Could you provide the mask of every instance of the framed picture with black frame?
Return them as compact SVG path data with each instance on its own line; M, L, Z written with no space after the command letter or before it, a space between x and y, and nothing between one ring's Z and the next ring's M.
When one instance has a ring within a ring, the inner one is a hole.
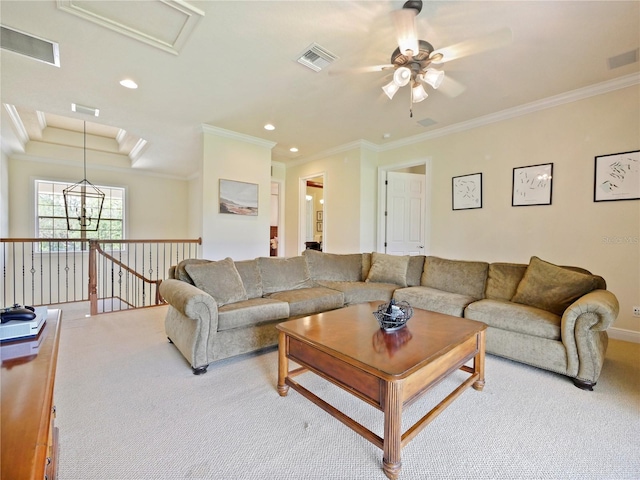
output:
M542 164L513 168L512 199L512 206L552 205L552 198L553 163Z
M626 200L636 200L640 199L640 150L599 156L595 156L594 189L594 202Z
M452 210L462 210L482 208L482 173L476 173L460 176L452 177Z

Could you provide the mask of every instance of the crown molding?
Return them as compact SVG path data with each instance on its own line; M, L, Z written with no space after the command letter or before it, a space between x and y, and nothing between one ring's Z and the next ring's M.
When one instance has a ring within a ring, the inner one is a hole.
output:
M256 137L216 127L206 124L201 125L203 133L211 134L223 137L238 140L271 149L278 143Z
M621 77L564 93L526 104L452 125L414 136L388 143L382 146L378 146L379 151L386 151L432 139L441 137L529 114L573 102L640 84L640 72Z
M526 104L445 127L399 140L379 145L364 140L360 140L341 145L293 162L287 163L287 167L297 166L315 160L325 158L329 156L356 148L366 148L375 152L382 152L449 135L529 114L557 106L640 84L640 73L634 73L628 75L564 93Z

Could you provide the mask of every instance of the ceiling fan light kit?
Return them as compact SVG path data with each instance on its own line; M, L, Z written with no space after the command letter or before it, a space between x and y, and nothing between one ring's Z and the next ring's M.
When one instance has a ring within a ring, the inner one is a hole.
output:
M398 46L391 55L391 65L394 69L393 80L381 89L391 100L400 87L410 84L411 88L410 92L411 104L421 102L427 98L428 94L424 88L422 81L437 90L444 78L444 72L430 67L432 63L442 62L443 58L442 53L434 53L434 48L430 43L424 40L419 40L417 36L416 17L422 8L422 1L407 1L400 10L392 12L392 18L397 34ZM412 112L410 108L410 117L412 117Z

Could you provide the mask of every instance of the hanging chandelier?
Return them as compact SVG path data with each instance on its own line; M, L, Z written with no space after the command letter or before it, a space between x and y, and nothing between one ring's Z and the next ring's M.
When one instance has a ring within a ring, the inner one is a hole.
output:
M83 180L63 190L67 227L68 231L97 231L98 229L104 202L105 194L86 179L86 122L83 122L83 130L84 176Z

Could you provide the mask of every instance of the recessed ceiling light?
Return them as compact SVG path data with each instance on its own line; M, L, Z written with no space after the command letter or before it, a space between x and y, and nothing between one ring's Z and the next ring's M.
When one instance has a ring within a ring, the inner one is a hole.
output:
M296 153L297 151L298 153L298 148L294 147L292 147L291 149L290 147L290 152Z
M125 87L131 89L137 89L138 87L137 83L134 81L130 79L124 79L119 82L123 87Z
M384 133L383 136L384 139L388 139L391 138L391 134L389 133Z
M269 130L275 130L275 126L271 124L266 124L264 127L264 129Z

